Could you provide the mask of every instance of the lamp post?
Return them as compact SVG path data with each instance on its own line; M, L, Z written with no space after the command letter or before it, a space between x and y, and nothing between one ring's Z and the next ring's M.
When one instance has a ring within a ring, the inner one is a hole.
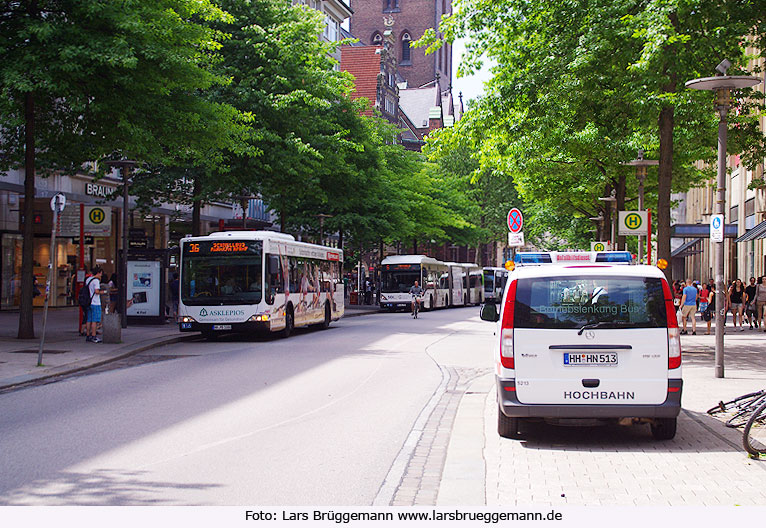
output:
M127 328L127 287L128 283L127 276L127 264L129 240L129 220L128 216L129 208L129 179L130 171L137 165L137 161L124 159L122 160L113 160L105 162L108 166L120 168L123 181L123 211L122 218L123 222L122 233L122 245L123 251L120 266L121 292L120 290L121 324L121 328Z
M747 76L730 76L725 74L732 63L725 59L715 68L720 74L714 77L701 78L688 81L684 85L690 89L715 91L716 95L715 108L719 115L718 140L717 194L715 208L715 212L724 218L722 229L725 231L725 206L726 174L727 118L729 109L731 105L731 91L754 86L762 82L757 77ZM725 304L716 300L715 359L715 377L724 378L724 340ZM725 289L724 278L724 242L715 242L714 260L715 270L716 294L720 299Z
M644 153L643 149L639 149L637 158L636 159L626 163L624 165L636 167L636 173L639 184L638 190L639 194L638 198L639 202L638 207L640 212L644 210L644 184L647 173L647 168L650 166L655 166L659 165L659 160L650 160L644 159ZM638 262L642 262L643 254L642 238L639 234L638 239ZM648 229L652 229L650 225Z
M615 237L617 217L616 211L614 211L612 215L611 222L611 231L610 242L612 250L616 250L616 242ZM616 205L617 200L616 195L616 190L613 189L609 197L599 197L598 200L607 202L609 203L610 213L612 208L612 204Z
M321 214L313 215L318 218L319 218L320 226L320 237L319 244L323 246L323 230L324 220L327 218L331 218L335 215Z

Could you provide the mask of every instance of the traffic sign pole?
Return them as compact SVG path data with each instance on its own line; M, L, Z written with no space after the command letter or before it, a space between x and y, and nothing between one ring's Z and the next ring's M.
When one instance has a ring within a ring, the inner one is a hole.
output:
M648 217L647 245L647 265L651 265L652 259L652 245L651 247L652 234L651 209L647 209Z
M51 288L51 284L55 267L54 266L56 235L58 227L59 215L64 206L66 201L64 195L56 194L51 202L51 207L53 211L53 218L51 234L51 240L48 275L45 290L42 331L38 354L38 358L37 367L43 366L43 354L45 337L47 322L47 317Z

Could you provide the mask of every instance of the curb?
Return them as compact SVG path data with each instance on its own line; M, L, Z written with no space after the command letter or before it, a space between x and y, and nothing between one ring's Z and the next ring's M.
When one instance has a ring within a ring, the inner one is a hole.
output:
M156 338L148 342L142 342L130 345L126 345L114 350L110 356L106 357L100 357L83 360L79 362L68 365L61 366L59 371L54 372L41 376L37 376L33 374L20 376L14 378L18 381L13 381L9 383L0 384L0 392L12 389L16 389L31 385L40 381L83 371L109 363L123 359L144 351L179 342L192 341L200 336L196 334L181 335Z

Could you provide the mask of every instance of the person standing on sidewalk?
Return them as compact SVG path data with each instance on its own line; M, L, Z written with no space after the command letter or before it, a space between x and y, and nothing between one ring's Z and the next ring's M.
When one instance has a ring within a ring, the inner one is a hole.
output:
M715 309L714 304L714 293L709 284L705 284L700 292L700 298L699 309L702 314L702 318L707 324L707 330L706 335L710 335L711 331L711 323Z
M92 275L87 281L86 286L89 290L91 301L90 305L87 307L85 316L86 330L86 342L90 342L97 343L102 341L97 336L97 328L101 321L101 300L100 295L109 292L106 290L102 290L100 282L103 271L100 266L95 266L92 270Z
M750 329L753 329L754 323L757 330L758 326L758 322L755 318L757 312L755 299L756 285L756 281L755 277L750 277L749 284L745 289L745 299L744 303L745 307L745 313L748 320Z
M739 330L744 332L743 323L743 303L745 290L741 281L738 277L731 286L729 290L730 308L732 313L735 332L737 327L737 321L739 318Z
M692 327L692 335L696 335L696 316L695 316L697 308L697 289L692 284L692 280L689 278L686 279L686 287L683 287L681 301L681 317L683 326L682 335L687 335L686 325L687 323L687 318L691 317Z
M755 299L756 303L756 319L766 333L766 326L764 326L764 308L766 308L766 284L765 277L761 275L758 279L756 287Z
M177 322L178 318L178 314L180 294L180 285L179 276L178 272L173 272L173 279L170 283L171 305L171 319L173 323Z

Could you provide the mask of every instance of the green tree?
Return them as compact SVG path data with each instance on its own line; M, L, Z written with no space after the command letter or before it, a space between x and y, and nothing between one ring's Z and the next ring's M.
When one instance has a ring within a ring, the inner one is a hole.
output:
M195 152L221 140L220 127L209 125L230 112L201 100L196 92L222 80L209 71L220 35L201 22L226 18L223 12L207 0L127 0L118 3L100 0L24 0L2 3L0 19L0 83L0 150L3 168L25 166L24 219L31 218L34 205L34 181L36 170L42 177L54 170L78 171L86 160L97 160L116 150L125 156L152 163L160 163L182 152ZM21 305L18 338L34 338L32 311L32 222L24 221L23 230Z
M440 26L447 39L470 36L469 57L460 68L463 73L480 66L483 55L497 63L488 93L473 110L475 124L492 136L482 147L482 164L503 168L512 174L523 200L565 210L578 220L603 215L605 228L612 219L598 198L616 192L618 210L635 198L634 173L620 164L633 158L640 147L660 159L657 189L660 257L669 258L670 191L681 191L710 174L694 168L693 161L710 160L715 139L714 118L703 96L682 89L684 80L693 78L725 56L743 66L745 37L754 27L757 36L763 27L757 2L711 2L703 0L637 1L576 0L562 5L532 0L502 0L498 2L456 2L456 13ZM754 133L753 116L744 111L740 116L738 148L746 146L755 160L764 138ZM567 224L550 225L552 235L568 230ZM566 222L566 215L545 215L549 222ZM424 40L438 46L433 33Z

